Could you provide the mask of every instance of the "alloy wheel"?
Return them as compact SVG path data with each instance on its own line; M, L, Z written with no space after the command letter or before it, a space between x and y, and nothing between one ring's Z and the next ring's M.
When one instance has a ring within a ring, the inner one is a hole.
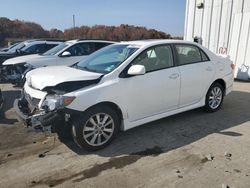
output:
M104 144L112 137L114 130L115 125L114 122L113 118L109 115L105 113L97 113L89 118L85 124L83 130L83 135L84 139L89 145L94 146L100 146Z
M209 97L209 104L210 108L215 109L219 107L222 101L223 95L223 93L220 87L214 87L211 91Z

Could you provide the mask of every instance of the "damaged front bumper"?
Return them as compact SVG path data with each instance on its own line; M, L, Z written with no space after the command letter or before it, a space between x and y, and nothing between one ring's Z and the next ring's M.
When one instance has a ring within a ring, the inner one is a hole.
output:
M35 108L31 108L29 103L28 102L25 98L20 98L22 99L16 99L14 102L14 108L19 119L28 127L32 127L41 129L45 131L54 132L53 129L56 123L60 122L63 118L64 119L65 114L60 112L54 111L49 112L44 110L38 110Z
M32 127L41 129L47 132L53 132L53 133L57 130L63 128L61 127L67 126L71 124L71 120L73 116L78 116L80 112L70 109L66 108L63 104L64 104L62 99L74 99L74 97L68 97L68 98L58 95L50 95L46 92L34 89L27 84L25 84L23 89L21 93L21 98L14 100L14 108L18 117L18 119L22 121L27 127ZM66 100L67 103L70 100Z

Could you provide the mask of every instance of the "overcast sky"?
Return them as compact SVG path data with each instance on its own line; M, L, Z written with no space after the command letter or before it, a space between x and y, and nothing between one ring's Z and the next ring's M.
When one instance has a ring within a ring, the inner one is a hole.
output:
M139 26L144 26L148 28L160 30L175 36L182 36L184 32L185 4L187 0L0 0L0 17L6 17L12 19L17 19L36 22L40 24L46 29L57 28L63 30L66 28L72 27L72 15L75 14L76 22L76 26L86 25L90 26L97 25L114 25L127 24Z

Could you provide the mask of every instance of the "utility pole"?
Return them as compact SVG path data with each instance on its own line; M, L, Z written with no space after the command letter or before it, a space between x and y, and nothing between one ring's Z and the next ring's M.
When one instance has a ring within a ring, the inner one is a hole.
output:
M75 15L73 13L73 27L74 33L74 37L76 37L75 22Z

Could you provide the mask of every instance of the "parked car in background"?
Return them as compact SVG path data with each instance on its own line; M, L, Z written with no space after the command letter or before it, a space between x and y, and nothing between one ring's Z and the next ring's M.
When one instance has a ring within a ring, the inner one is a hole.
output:
M6 48L2 48L1 47L0 52L6 52L18 45L20 42L17 42L15 43L10 46Z
M107 47L89 56L75 65L70 67L63 66L40 68L29 72L26 76L26 81L24 88L23 96L15 101L14 106L18 115L30 126L40 126L44 128L52 127L60 120L65 120L71 128L74 139L78 146L91 150L95 150L103 148L111 142L117 134L119 130L127 130L142 124L199 107L203 107L209 112L215 112L221 107L224 97L231 92L233 84L233 66L230 60L223 58L217 56L207 49L195 43L182 41L168 40L150 40L146 41L135 41L118 43Z
M6 60L14 57L31 54L36 54L43 53L63 42L61 40L45 39L35 39L33 40L28 40L20 43L15 46L7 51L8 52L0 52L0 64L1 64Z
M50 39L46 40L42 39L36 39L34 40L30 40L22 42L12 48L6 52L1 52L0 55L0 80L10 80L21 79L17 75L18 72L22 71L22 67L8 66L4 66L3 68L3 62L7 60L8 59L19 56L23 56L29 54L41 54L62 43L64 43L60 40L56 40Z
M70 65L77 63L85 57L98 50L111 44L115 43L111 41L97 40L77 40L73 40L62 43L54 48L42 54L30 55L19 57L14 58L7 60L3 63L3 66L10 67L17 71L7 71L8 74L6 76L14 83L24 82L21 78L25 78L25 74L29 71L36 68L41 67L47 66Z

